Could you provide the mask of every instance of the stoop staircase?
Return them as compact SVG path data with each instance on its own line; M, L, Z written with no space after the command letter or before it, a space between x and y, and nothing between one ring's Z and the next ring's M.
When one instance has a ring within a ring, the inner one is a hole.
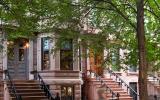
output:
M119 86L119 84L112 79L110 78L102 78L103 82L103 83L95 78L88 78L88 82L89 86L95 86L93 87L92 87L92 91L94 87L95 92L96 91L100 88L106 88L106 90L108 90L106 94L106 100L118 100L116 96L115 95L114 97L112 93L110 93L110 89L113 93L117 93L115 94L119 93L119 100L133 100L132 96L131 98L130 95L125 91L123 90L125 89L121 89L123 88ZM95 99L91 97L91 96L90 94L89 100L93 100ZM99 100L97 98L94 100ZM88 88L91 90L91 87ZM105 83L106 85L107 86L104 85ZM113 96L113 98L111 97Z
M8 70L6 70L4 71L6 79L6 84L8 88L9 94L9 99L12 100L54 100L54 96L53 98L52 94L48 88L46 84L43 80L41 76L40 76L38 72L35 72L37 79L35 80L12 80L11 76L10 75Z
M130 96L129 91L132 91L135 95L136 93L137 97L139 96L136 91L135 91L124 82L119 76L120 75L118 75L111 70L108 69L108 74L109 72L110 76L106 78L101 77L95 73L91 71L88 71L89 76L86 80L87 87L86 88L86 89L88 92L87 96L88 100L98 100L98 96L97 91L102 88L106 90L106 100L137 100L137 99ZM116 80L112 79L111 75L115 76ZM118 83L117 81L118 79L119 81ZM92 96L95 95L94 97ZM124 89L125 87L125 91Z
M34 80L14 80L12 81L16 89L17 94L21 96L22 98L22 100L48 100L47 96L45 96L45 92L41 89L39 82ZM7 84L10 94L10 99L12 100L16 100L15 96L14 95L11 91L12 91L10 86L11 85Z

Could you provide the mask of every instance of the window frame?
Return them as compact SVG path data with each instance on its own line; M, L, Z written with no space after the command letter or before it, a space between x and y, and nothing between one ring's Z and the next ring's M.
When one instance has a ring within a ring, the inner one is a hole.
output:
M42 37L41 40L41 70L49 70L50 68L50 45L49 47L50 43L50 38L48 37ZM47 39L48 43L47 46L48 44L48 49L45 49L44 44L45 39L46 41ZM43 66L47 65L46 66L46 67Z
M67 98L68 99L63 99L62 95L63 89L63 87L65 87L67 91L66 92L66 96L64 97L69 96L68 89L71 88L72 90L72 96L71 94L72 98L71 100L74 100L75 96L75 94L74 85L61 85L61 100L70 100Z
M64 44L61 44L60 53L60 70L73 70L73 40L72 39L68 39L63 42L61 43L64 43ZM68 45L69 43L69 48L68 48L63 47L65 48L61 47L64 45L65 46L65 42L67 42ZM66 68L64 63L67 63L65 64L69 66L67 67L66 65Z

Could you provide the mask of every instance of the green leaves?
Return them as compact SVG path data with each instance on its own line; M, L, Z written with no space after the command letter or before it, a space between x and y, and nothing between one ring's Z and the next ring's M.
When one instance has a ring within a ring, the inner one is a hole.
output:
M0 3L1 19L4 23L3 30L8 33L8 39L13 39L21 37L30 38L34 36L33 32L40 32L47 33L55 31L59 37L60 41L68 38L80 39L83 40L88 48L92 48L96 52L100 52L103 48L109 49L113 49L120 48L125 49L131 51L126 55L127 59L126 58L124 62L128 64L136 65L138 61L137 52L136 29L137 29L136 22L136 17L137 13L136 4L135 0L81 0L78 2L74 2L71 0L4 0ZM160 0L147 0L144 6L145 10L145 29L147 40L146 39L147 49L147 58L149 63L156 62L160 60L159 56L160 54L159 49L160 37L159 33L160 23ZM89 30L93 31L90 33L87 32ZM97 31L96 35L91 33L93 33ZM59 44L57 41L57 46Z

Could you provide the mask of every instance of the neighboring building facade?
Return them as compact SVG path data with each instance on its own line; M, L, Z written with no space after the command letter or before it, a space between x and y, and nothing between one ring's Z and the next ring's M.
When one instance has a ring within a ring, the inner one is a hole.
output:
M40 33L36 35L36 38L32 39L30 39L20 38L14 41L7 41L4 36L5 35L1 33L0 43L3 45L3 52L0 53L0 70L2 71L7 69L10 73L12 78L15 80L34 80L34 75L30 72L34 71L38 71L43 78L44 81L48 84L49 88L53 94L59 93L60 95L61 100L83 100L84 97L86 100L90 100L91 99L87 99L83 96L89 96L88 93L91 94L96 90L92 91L86 90L85 85L89 85L85 83L85 77L88 77L88 71L93 71L102 76L107 77L108 74L106 70L100 66L102 62L106 57L108 52L106 51L108 50L101 51L103 52L98 55L94 55L92 50L89 50L85 48L81 45L78 49L79 50L74 49L74 39L68 39L63 42L60 48L60 49L55 52L53 52L54 47L55 49L56 44L56 40L53 35L55 34L53 33L48 34L44 33ZM119 70L115 71L126 83L136 91L138 92L138 70L133 67L129 67L128 70L122 71L124 70ZM134 100L139 100L134 93L130 92L131 94L134 98ZM1 76L2 75L1 79L4 80L5 76L2 72ZM124 52L120 50L121 51L119 51L122 57ZM88 55L89 53L89 56L81 57L81 55ZM121 87L123 88L127 91L126 87ZM116 77L112 77L113 81ZM4 96L6 96L6 92L4 92ZM90 87L93 85L89 83ZM5 84L4 86L4 91L5 89ZM87 94L83 92L88 92ZM108 67L112 67L110 66L105 66ZM149 87L149 88L153 86L153 85ZM3 99L6 100L8 99Z

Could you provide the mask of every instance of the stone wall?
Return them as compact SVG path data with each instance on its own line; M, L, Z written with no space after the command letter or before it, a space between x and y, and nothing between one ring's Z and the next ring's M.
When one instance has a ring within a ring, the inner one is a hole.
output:
M49 70L51 71L41 71L40 73L44 80L49 86L50 89L54 95L58 92L60 95L61 97L61 87L64 86L73 86L74 98L74 100L81 100L81 87L82 81L80 77L79 71L66 71L62 70L64 71L56 70L57 71L53 70Z

